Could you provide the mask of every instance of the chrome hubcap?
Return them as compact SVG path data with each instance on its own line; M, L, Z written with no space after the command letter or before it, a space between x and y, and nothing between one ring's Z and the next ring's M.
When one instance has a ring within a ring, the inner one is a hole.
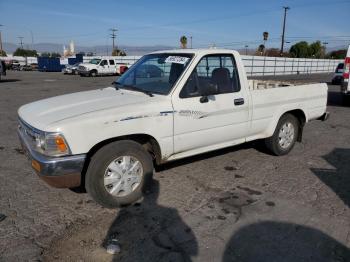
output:
M278 141L281 148L286 149L290 147L294 139L294 136L295 132L293 124L289 122L283 124L279 132L279 136L278 137L279 141Z
M104 184L105 188L108 192L114 196L122 197L127 195L131 193L140 185L142 178L143 172L143 168L141 162L136 158L132 156L121 156L111 162L108 166L105 172L104 177Z

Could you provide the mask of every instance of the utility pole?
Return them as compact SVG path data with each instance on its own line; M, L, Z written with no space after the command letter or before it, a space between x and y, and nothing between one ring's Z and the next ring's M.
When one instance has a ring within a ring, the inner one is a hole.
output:
M0 29L0 57L2 54L3 48L2 44L2 40L1 31ZM0 24L0 27L4 25Z
M23 49L23 38L25 37L22 36L17 37L21 40L20 41L21 49Z
M286 20L287 10L288 10L291 8L287 6L282 7L284 8L284 14L283 27L282 36L281 47L280 54L282 57L283 53L284 46L285 40L284 40L285 38L285 30Z
M113 33L111 33L111 37L113 42L112 43L112 54L115 48L115 45L116 31L119 31L117 29L113 28L109 30Z
M190 36L190 47L192 50L192 36Z

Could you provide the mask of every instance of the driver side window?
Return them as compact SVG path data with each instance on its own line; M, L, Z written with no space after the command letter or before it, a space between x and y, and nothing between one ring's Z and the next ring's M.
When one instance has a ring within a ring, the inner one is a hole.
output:
M209 55L202 58L193 71L180 93L180 98L198 97L201 96L202 92L206 87L210 85L214 85L218 90L218 94L222 94L236 92L240 91L240 86L237 69L234 60L233 56L228 54L220 54L216 55Z

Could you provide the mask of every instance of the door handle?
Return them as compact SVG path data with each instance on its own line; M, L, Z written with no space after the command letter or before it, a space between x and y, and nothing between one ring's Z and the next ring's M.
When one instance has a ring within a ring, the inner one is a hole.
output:
M243 105L244 103L244 98L236 98L238 99L234 99L234 104L237 105Z

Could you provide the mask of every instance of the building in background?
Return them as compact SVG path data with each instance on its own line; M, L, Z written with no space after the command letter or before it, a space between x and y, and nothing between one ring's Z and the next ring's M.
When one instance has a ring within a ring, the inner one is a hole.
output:
M69 47L67 50L66 46L63 46L63 55L64 57L73 56L75 53L75 46L73 41L71 41L69 45Z

